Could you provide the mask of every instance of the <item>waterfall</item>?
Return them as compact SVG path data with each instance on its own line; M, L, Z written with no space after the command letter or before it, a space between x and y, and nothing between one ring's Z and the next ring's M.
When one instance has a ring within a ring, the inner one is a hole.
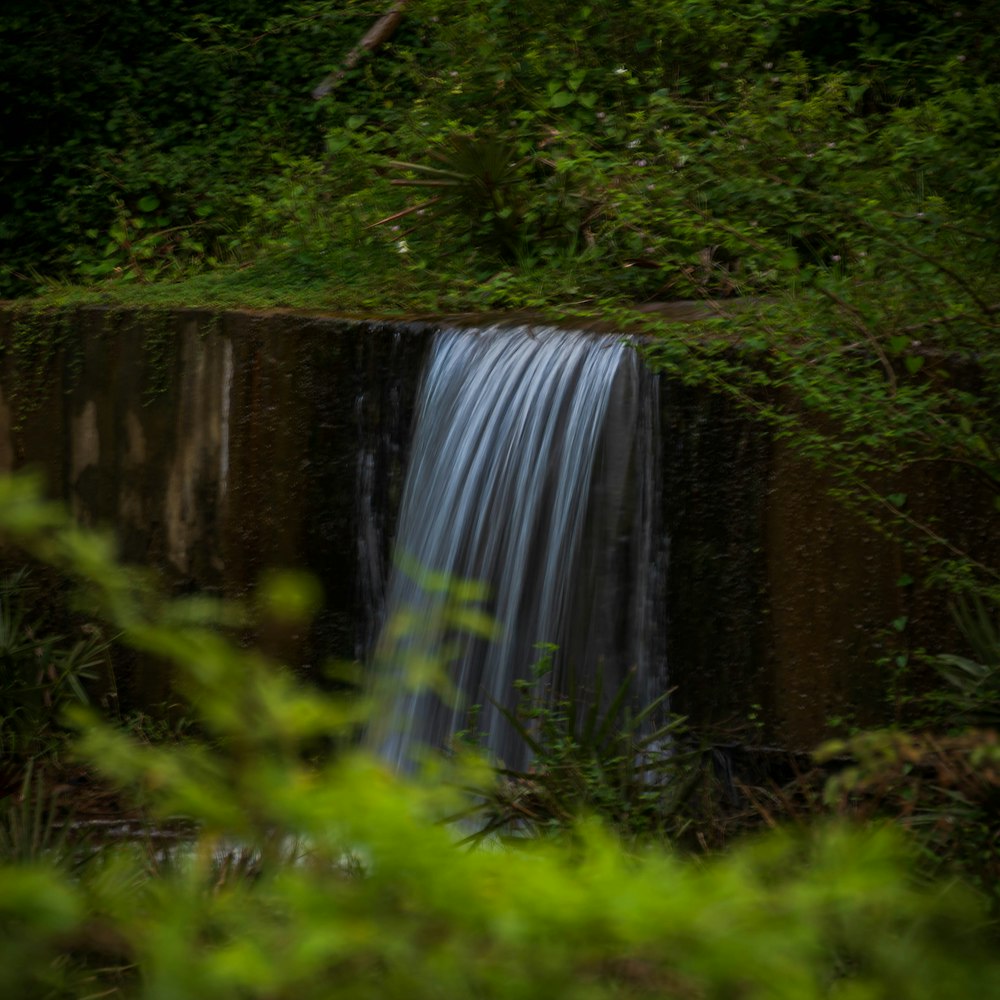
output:
M482 330L443 330L436 335L420 389L409 469L402 498L394 561L375 666L383 696L373 737L382 755L404 770L426 747L441 748L468 725L470 707L479 705L477 723L489 751L511 768L525 766L529 753L520 736L495 706L517 704L515 682L529 677L542 643L556 646L552 690L565 691L571 674L579 688L593 686L597 671L603 672L603 691L613 692L631 670L636 700L651 699L664 688L663 661L656 626L664 563L658 539L657 386L632 348L619 337L553 329L496 327ZM496 634L488 639L487 624L494 623Z

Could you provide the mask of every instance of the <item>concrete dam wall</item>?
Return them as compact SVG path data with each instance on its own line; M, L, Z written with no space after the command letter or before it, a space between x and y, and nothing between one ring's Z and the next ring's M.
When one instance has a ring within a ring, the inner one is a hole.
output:
M112 528L124 559L157 568L172 590L244 595L269 567L293 567L314 573L324 589L323 607L309 631L274 639L276 653L307 674L334 659L365 660L373 645L384 603L422 373L440 323L354 320L295 312L85 309L39 314L0 309L0 474L28 467L41 469L51 495L65 501L82 524ZM944 627L939 606L897 583L907 568L903 552L832 500L824 478L726 397L660 378L658 393L657 545L664 580L656 614L675 708L700 723L737 727L753 717L769 739L791 747L812 747L834 715L868 723L885 717L884 681L875 664L893 654L892 621L907 616L909 643L936 642ZM914 503L959 518L945 484L928 477L911 485ZM139 702L163 700L169 680L145 670L129 680L127 696Z

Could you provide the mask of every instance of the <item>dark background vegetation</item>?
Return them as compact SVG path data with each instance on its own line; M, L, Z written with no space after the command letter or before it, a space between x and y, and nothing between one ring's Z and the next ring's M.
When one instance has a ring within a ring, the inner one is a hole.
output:
M14 3L5 10L0 54L4 142L0 158L0 294L26 294L50 280L177 278L208 268L256 261L280 298L305 285L321 287L333 307L372 300L395 282L365 274L364 262L405 281L384 307L485 306L735 293L809 282L811 269L854 260L860 226L874 210L959 212L986 234L998 220L996 4L755 0L718 7L706 3L550 4L540 7L505 0L454 7L435 0L409 3L397 33L318 102L309 94L382 11L371 3L297 3ZM428 215L400 219L402 230L420 221L410 255L395 254L389 227L364 228L416 201L394 181L408 178L442 200ZM450 177L391 168L393 160L453 171Z

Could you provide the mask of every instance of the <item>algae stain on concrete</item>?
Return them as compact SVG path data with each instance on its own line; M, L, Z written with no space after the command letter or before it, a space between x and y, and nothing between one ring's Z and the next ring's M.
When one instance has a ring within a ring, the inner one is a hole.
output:
M215 532L220 515L219 502L224 491L219 474L226 460L229 414L222 409L227 400L225 344L217 337L202 342L196 322L188 322L180 332L182 376L173 390L176 395L176 447L167 476L164 509L168 559L185 576L193 571L193 553ZM220 551L213 549L210 556L213 568L222 573L224 564Z
M72 496L73 513L79 520L85 513L76 487L89 469L99 467L101 458L100 436L97 420L97 406L94 400L88 400L79 415L71 418L70 429L71 481L74 488Z

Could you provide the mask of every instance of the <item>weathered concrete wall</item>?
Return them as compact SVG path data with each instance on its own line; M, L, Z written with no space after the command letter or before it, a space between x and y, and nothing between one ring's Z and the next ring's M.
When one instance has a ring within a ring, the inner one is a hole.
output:
M274 638L289 659L316 668L327 658L353 658L369 643L400 496L415 395L433 326L352 321L299 313L87 310L21 321L0 309L0 473L30 465L41 466L53 495L66 500L82 523L114 526L125 558L160 568L172 588L243 594L267 567L293 566L314 572L324 586L325 605L311 633ZM900 547L886 541L829 497L825 480L727 399L672 382L661 386L663 513L668 546L667 653L675 706L695 718L739 725L757 713L772 739L801 748L814 745L833 714L871 723L884 715L884 675L875 662L894 653L891 621L908 615L908 642L936 647L947 622L941 604L897 584L906 567ZM977 512L949 495L948 483L927 476L908 485L914 510L976 527ZM167 696L167 679L149 672L131 680L131 698L155 701Z
M88 309L70 317L32 319L14 336L14 316L0 312L0 473L29 466L41 469L52 495L67 501L80 523L114 527L125 559L159 568L171 589L244 594L266 567L304 567L320 578L326 596L323 609L309 636L282 636L283 653L315 666L329 658L354 658L367 639L365 608L378 602L401 485L415 390L432 328L425 325L396 326L281 313L128 312ZM156 702L167 696L167 679L146 673L126 686L125 697Z

